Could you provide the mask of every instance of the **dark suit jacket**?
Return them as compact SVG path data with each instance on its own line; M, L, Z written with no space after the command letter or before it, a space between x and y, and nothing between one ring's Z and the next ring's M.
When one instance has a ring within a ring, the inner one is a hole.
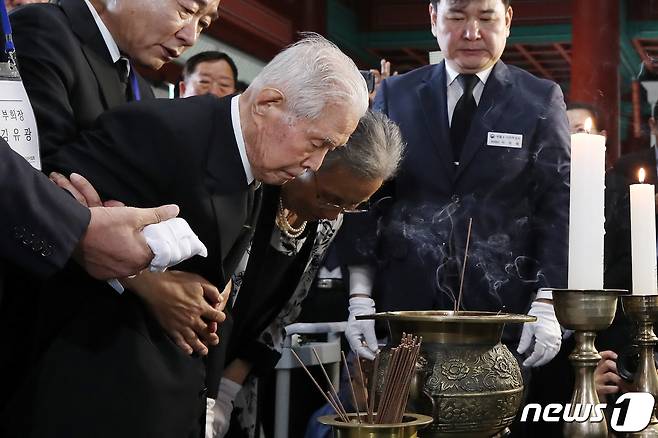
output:
M567 277L570 143L568 126L562 92L555 83L537 78L524 71L499 61L494 67L486 84L460 158L452 156L446 101L446 74L444 63L420 68L409 73L384 80L377 94L375 106L399 125L408 147L393 189L394 203L385 216L379 242L383 265L377 275L375 288L378 310L451 309L453 305L451 294L457 295L469 219L474 219L464 286L464 309L526 313L532 292L541 286L565 287ZM489 132L518 134L523 136L521 148L487 146ZM518 331L507 338L517 339ZM453 161L461 161L457 168Z
M89 210L81 205L66 192L60 189L34 168L18 154L11 150L7 143L0 139L0 187L2 191L0 223L0 343L4 349L0 362L0 411L16 381L16 371L27 367L30 361L23 355L11 355L9 351L19 351L24 348L20 335L28 333L33 329L31 322L10 309L17 308L34 308L34 293L40 281L63 268L88 225L90 218ZM17 285L8 281L5 289L5 274L19 280Z
M60 189L34 168L18 154L13 151L4 140L0 138L0 186L2 190L2 213L0 217L0 260L7 261L33 274L44 277L52 275L65 265L87 226L90 218L89 210L81 205L66 192Z
M272 234L276 226L274 219L277 213L279 197L281 191L280 187L266 186L264 191L263 202L251 247L249 260L242 281L237 298L232 309L232 315L235 322L229 341L227 356L227 364L236 358L242 358L253 364L253 373L272 372L280 356L270 348L260 342L259 338L261 334L272 322L284 307L294 293L307 266L317 232L318 221L308 222L305 233L306 240L297 254L290 256L288 265L284 267L278 265L269 256L274 250L271 245Z
M40 304L36 312L25 315L26 310L14 309L37 327L37 336L25 342L32 346L33 358L28 380L19 390L0 420L0 428L7 427L10 434L22 429L21 436L112 437L177 437L198 436L200 421L205 415L204 361L198 357L185 355L165 334L140 301L129 292L119 295L102 282L96 282L71 268L33 299ZM180 216L186 219L208 248L208 258L195 257L181 266L182 270L199 273L221 288L239 260L250 238L254 223L250 205L253 192L248 186L231 124L230 98L218 99L212 95L173 101L151 100L121 106L102 115L93 130L83 133L80 138L44 160L45 169L68 172L75 171L86 175L104 197L122 200L130 206L147 207L176 202L180 207Z
M62 0L57 4L39 4L17 9L10 16L21 75L37 119L42 157L48 156L56 151L59 146L73 140L80 130L90 128L95 120L101 113L126 101L118 73L102 37L84 0ZM138 75L139 84L142 98L153 98L153 93L148 84Z

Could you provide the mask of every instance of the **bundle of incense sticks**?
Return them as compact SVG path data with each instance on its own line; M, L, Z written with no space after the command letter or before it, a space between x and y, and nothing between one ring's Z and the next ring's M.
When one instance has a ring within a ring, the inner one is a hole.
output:
M400 345L391 350L387 370L385 376L384 388L380 398L377 410L376 423L381 424L389 424L400 423L403 417L409 394L409 389L419 355L422 339L409 334L403 334Z
M356 362L358 366L360 391L365 402L367 423L374 424L387 424L398 423L402 421L409 394L409 389L415 366L419 356L422 339L414 336L403 333L400 345L391 350L389 361L385 377L384 389L381 395L376 416L374 410L375 395L380 357L379 353L375 356L373 371L370 383L370 394L366 392L365 380L358 353ZM311 379L316 387L343 422L350 422L350 416L346 411L314 347L313 352L317 361L321 368L330 390L325 392L309 371L295 351L291 350L294 356ZM358 407L358 402L349 367L345 355L341 352L343 362L348 374L348 379L351 386L351 393L356 412L355 421L362 424L362 416Z

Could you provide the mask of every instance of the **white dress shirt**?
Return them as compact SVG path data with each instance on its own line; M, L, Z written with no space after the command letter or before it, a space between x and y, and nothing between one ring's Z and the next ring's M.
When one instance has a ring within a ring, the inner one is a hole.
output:
M451 125L452 117L457 103L463 94L463 90L460 81L457 80L459 73L450 67L446 61L445 66L446 70L447 92L447 105L449 126ZM478 105L483 92L484 86L494 66L492 66L476 74L479 80L473 91L473 96L477 105Z
M109 52L113 63L115 63L121 58L121 54L117 44L116 43L110 32L98 14L96 10L92 5L89 0L85 0L85 2L90 11L97 26L101 34ZM128 67L130 70L130 65Z
M254 178L249 161L247 156L245 142L243 136L240 119L239 100L240 95L236 95L231 100L231 116L233 129L239 152L244 169L247 181L247 184L251 184L254 180Z

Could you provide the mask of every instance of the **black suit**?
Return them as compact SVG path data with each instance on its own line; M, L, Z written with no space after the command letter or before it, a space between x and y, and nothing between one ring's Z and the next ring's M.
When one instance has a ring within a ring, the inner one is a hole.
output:
M28 340L36 346L29 382L20 389L0 422L12 431L23 430L21 436L112 437L173 437L199 436L199 419L205 415L204 361L198 357L185 355L164 333L139 300L129 292L119 295L103 283L93 281L70 269L38 296L40 308L37 314L38 337ZM186 219L208 248L208 258L195 257L180 267L186 271L199 273L221 288L241 257L253 230L253 190L248 186L231 124L230 98L218 99L212 95L173 101L148 101L129 104L102 114L95 128L43 161L47 169L84 173L104 197L121 200L130 205L144 208L173 202L180 206L180 216ZM208 366L216 367L211 353Z
M307 267L318 229L318 221L312 221L307 224L304 235L306 239L302 247L295 255L285 256L271 245L272 235L276 227L275 222L281 188L267 185L264 191L263 202L251 247L249 260L242 281L237 298L232 309L232 315L235 321L228 344L227 363L239 357L253 364L253 373L258 374L272 371L281 356L259 340L262 332L271 324L287 303L297 288Z
M9 351L18 351L29 346L23 345L20 336L34 329L30 319L25 319L10 310L17 307L34 308L34 289L39 288L32 285L31 280L39 280L52 275L64 267L90 221L90 212L66 192L60 189L10 148L4 140L0 139L0 189L2 193L0 223L0 343L3 347L3 352L0 356L0 411L8 395L17 383L19 374L29 363L25 355L11 355ZM4 286L5 281L4 274L17 278L18 284Z
M101 113L127 101L119 75L100 32L84 0L62 0L57 4L36 4L17 9L10 16L21 75L37 119L42 157L48 156L56 151L59 146L73 140L79 131L91 127L94 121ZM138 75L139 84L142 98L153 98L153 93L148 84Z
M453 157L447 107L446 71L444 63L425 67L383 80L374 105L398 124L408 146L393 188L393 205L389 208L379 236L380 253L383 259L375 283L377 311L447 309L453 308L452 294L457 295L469 219L474 219L463 288L464 294L462 303L465 309L527 313L533 293L540 286L566 287L568 248L569 165L570 161L568 125L562 92L555 83L537 78L526 72L498 61L493 68L484 88L460 157ZM517 148L491 145L494 133L516 134L521 141ZM522 325L513 325L505 328L504 341L518 342Z

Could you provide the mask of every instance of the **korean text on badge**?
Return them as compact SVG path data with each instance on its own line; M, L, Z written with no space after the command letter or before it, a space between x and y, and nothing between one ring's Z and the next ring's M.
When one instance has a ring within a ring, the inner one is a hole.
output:
M523 135L519 134L504 133L496 132L487 132L487 146L507 147L516 148L522 148L523 140Z

